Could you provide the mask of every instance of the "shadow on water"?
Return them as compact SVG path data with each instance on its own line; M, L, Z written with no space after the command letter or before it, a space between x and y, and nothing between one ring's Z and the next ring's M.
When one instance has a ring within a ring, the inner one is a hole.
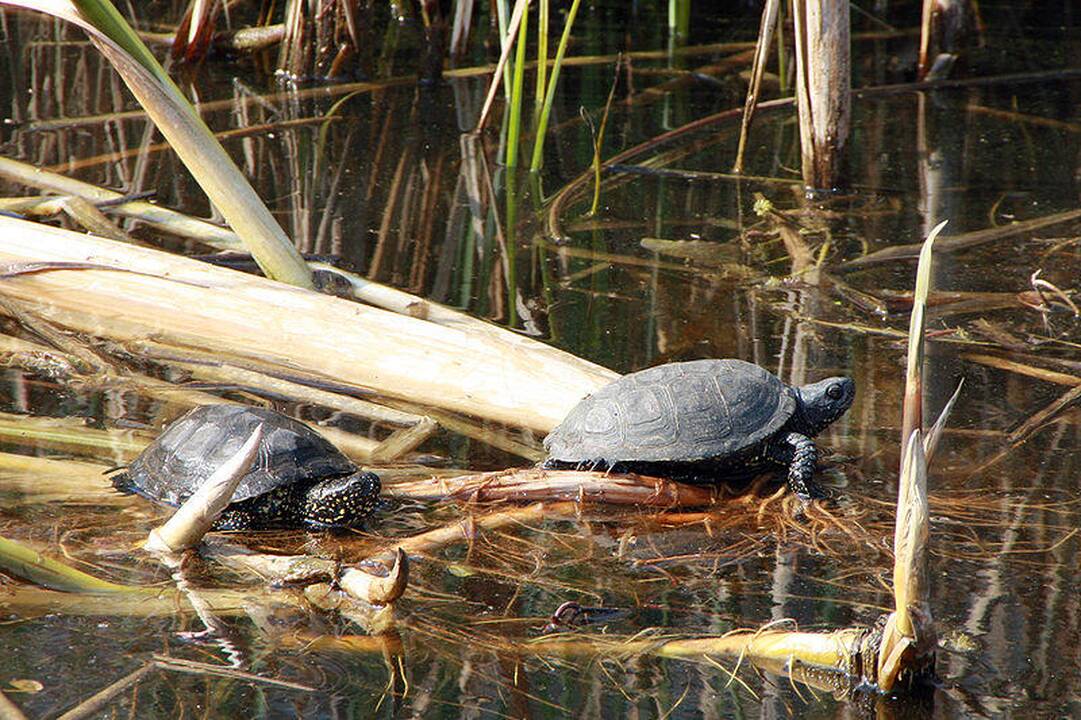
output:
M499 163L504 136L495 120L481 137L467 138L483 103L488 74L448 71L440 83L415 83L415 48L405 31L372 64L370 84L287 88L261 72L266 58L215 58L190 75L210 124L303 252L328 256L368 277L507 326L624 373L672 360L733 356L757 362L793 385L845 373L858 383L856 405L824 433L824 481L836 499L815 523L778 523L742 504L717 513L613 509L601 504L529 519L439 549L417 564L393 631L381 634L353 619L314 611L300 600L240 608L223 618L247 672L309 688L158 666L115 703L139 717L324 716L646 717L833 716L930 717L1077 716L1080 691L1077 477L1081 476L1079 417L1066 393L1081 385L1081 324L1075 310L1081 255L1077 207L1081 80L1073 76L867 92L855 101L849 190L817 204L803 200L797 130L790 105L761 111L748 147L744 179L729 175L740 125L735 114L658 141L658 136L741 104L747 47L700 49L702 42L754 41L754 11L732 19L701 14L679 52L667 53L664 9L630 17L619 2L586 9L571 54L586 60L565 68L541 176L511 175ZM870 623L887 607L905 346L915 256L902 250L949 218L936 268L925 391L930 411L944 404L962 376L966 385L932 475L933 604L942 635L938 686L921 701L841 700L767 673L609 649L594 653L540 653L529 646L565 601L623 611L572 630L591 638L711 634L792 618L808 629ZM99 469L128 461L172 413L160 395L129 389L88 389L7 349L0 423L0 532L117 582L168 587L168 575L131 551L163 512L111 492ZM3 129L3 155L125 192L153 191L156 202L194 215L210 214L202 194L137 112L120 83L78 33L32 17L8 15L0 98L13 123ZM199 625L173 604L63 597L0 578L0 688L31 717L55 716L158 654L218 665L229 660L222 644L179 634ZM1047 29L1034 2L1020 10L983 4L982 43L956 78L1077 68L1077 28ZM447 425L398 468L404 477L529 465L539 439L513 428L489 428L495 441ZM860 19L872 36L854 40L856 87L906 82L916 38ZM484 511L466 506L388 499L367 532L398 538ZM599 118L610 90L617 50L631 50L607 122L604 156L622 155L602 176L600 212L590 217L592 137L579 107ZM288 533L256 536L250 546L350 558L373 546L372 536L324 538ZM384 425L270 396L281 405L363 439L385 435ZM209 248L128 223L135 238L178 252L200 255ZM55 417L75 440L18 423L21 415ZM250 387L203 381L188 388L255 400ZM812 252L796 274L786 232L798 235ZM24 455L80 459L83 465L24 464ZM164 363L142 369L169 381L192 379ZM8 337L34 337L10 317L2 325ZM229 585L231 577L207 570L207 583ZM5 181L4 196L34 194ZM891 22L912 28L911 7ZM475 64L489 57L475 37Z

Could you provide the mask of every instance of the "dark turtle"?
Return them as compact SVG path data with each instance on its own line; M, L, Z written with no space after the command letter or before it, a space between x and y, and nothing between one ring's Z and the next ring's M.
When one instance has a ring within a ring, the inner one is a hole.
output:
M843 414L853 402L855 388L852 379L836 377L797 388L790 387L764 369L740 360L725 359L670 363L624 376L579 402L543 442L549 454L545 468L586 467L647 474L700 483L729 478L747 478L773 464L788 467L788 487L804 500L819 493L812 480L818 453L811 438Z
M381 487L380 479L373 473L359 471L341 452L311 428L281 413L265 409L223 404L197 407L174 422L121 473L113 477L113 485L121 491L138 494L157 502L175 506L184 502L223 463L235 454L257 426L263 426L263 435L256 460L235 491L232 503L223 511L213 527L220 530L245 530L304 526L313 529L353 526L366 517L376 505Z

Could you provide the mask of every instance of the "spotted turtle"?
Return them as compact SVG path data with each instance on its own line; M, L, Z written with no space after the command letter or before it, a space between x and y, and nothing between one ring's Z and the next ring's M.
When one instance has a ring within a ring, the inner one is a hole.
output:
M313 529L354 527L374 509L382 486L377 475L361 471L326 439L300 421L271 410L228 404L210 404L192 410L174 422L132 462L125 471L113 476L113 486L124 492L139 494L153 501L174 506L180 505L227 460L235 454L258 425L263 425L263 436L254 463L237 487L232 500L213 526L219 530L249 530L298 527Z
M773 466L787 467L787 486L803 500L822 495L812 480L818 456L813 437L846 412L854 400L855 384L849 377L835 377L793 388L757 365L734 359L710 359L666 364L626 375L580 401L543 442L549 455L544 467L607 469L619 472L634 472L698 483L749 477Z

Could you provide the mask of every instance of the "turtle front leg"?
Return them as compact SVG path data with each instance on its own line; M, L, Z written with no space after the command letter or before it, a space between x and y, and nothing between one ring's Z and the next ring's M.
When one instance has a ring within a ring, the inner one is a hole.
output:
M770 446L770 455L773 460L788 467L787 480L788 488L804 501L826 496L814 481L813 476L816 468L817 450L813 439L803 434L795 432L787 432Z

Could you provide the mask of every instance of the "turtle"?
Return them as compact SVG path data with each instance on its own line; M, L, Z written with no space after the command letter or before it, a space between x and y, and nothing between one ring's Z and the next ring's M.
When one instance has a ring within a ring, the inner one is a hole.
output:
M832 377L801 387L791 387L758 365L735 359L707 359L659 365L623 376L581 400L543 441L548 455L543 467L554 469L598 469L646 474L700 484L749 478L770 467L786 467L788 488L804 501L823 495L812 480L818 455L813 437L846 412L854 400L855 384L849 377Z
M209 477L240 448L257 426L262 425L263 435L255 462L237 486L231 503L223 511L213 526L216 530L249 530L302 527L316 529L352 527L365 518L377 504L382 482L376 474L361 471L334 446L310 427L288 416L272 410L229 404L212 404L196 407L169 425L124 471L113 476L112 483L121 492L137 494L164 505L180 506Z

